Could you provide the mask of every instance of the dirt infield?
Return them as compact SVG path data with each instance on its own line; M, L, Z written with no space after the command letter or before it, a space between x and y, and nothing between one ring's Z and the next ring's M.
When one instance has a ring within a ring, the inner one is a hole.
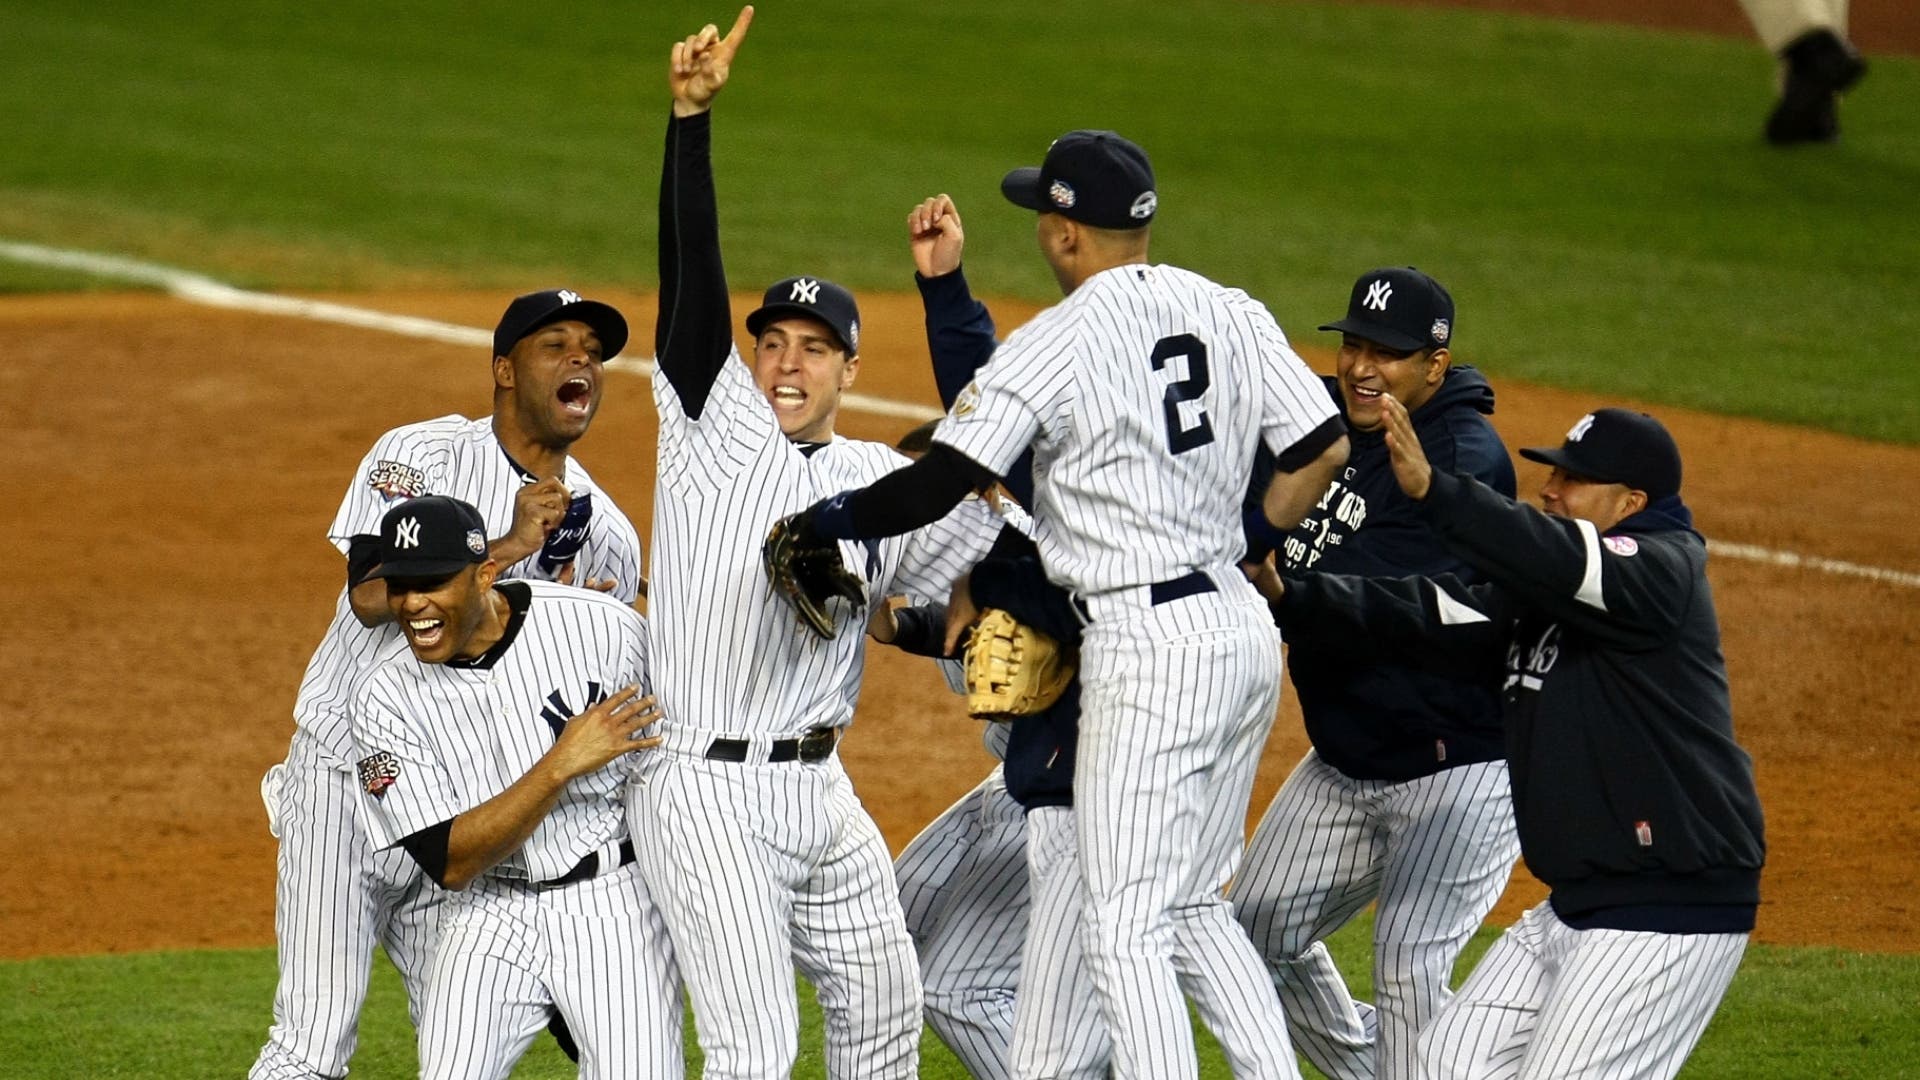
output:
M0 658L0 705L17 737L1 762L0 957L271 943L275 854L256 789L261 772L284 753L298 677L330 614L341 563L321 538L360 454L384 428L432 415L488 411L483 351L281 318L213 311L151 294L0 298L0 451L12 464L0 486L12 533L28 554L9 606ZM1920 589L1721 559L1711 572L1724 622L1740 733L1756 757L1772 842L1760 939L1920 952L1920 923L1912 916L1920 817L1910 793L1920 748L1913 701L1920 700ZM1687 491L1706 532L1717 538L1920 573L1920 451L1662 408L1688 455ZM896 847L990 768L977 733L928 664L877 649L846 758L860 790ZM580 457L646 533L650 515L653 415L642 376L620 374ZM934 402L914 299L863 297L870 335L859 390L888 398ZM1552 443L1594 400L1500 381L1500 428L1510 445ZM341 298L360 305L490 327L505 297L488 294ZM1262 806L1305 745L1289 702L1268 750L1257 794ZM908 422L847 413L843 433L891 440ZM638 327L652 324L650 300L616 297ZM1540 895L1537 884L1519 882L1497 918ZM1531 465L1521 469L1523 490L1539 481ZM1000 304L1004 326L1024 317Z

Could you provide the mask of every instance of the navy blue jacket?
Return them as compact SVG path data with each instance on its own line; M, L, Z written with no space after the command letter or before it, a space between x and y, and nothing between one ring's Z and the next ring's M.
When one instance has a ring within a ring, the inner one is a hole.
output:
M1383 664L1316 635L1310 623L1288 634L1290 674L1299 697L1307 731L1320 756L1343 774L1358 779L1403 781L1464 764L1497 760L1504 754L1498 700L1483 681ZM1287 535L1276 551L1283 575L1309 571L1373 577L1457 575L1470 582L1479 579L1470 566L1443 543L1395 481L1382 431L1349 431L1350 455L1343 473L1299 527ZM1466 473L1508 498L1516 492L1514 470L1506 449L1486 418L1494 409L1494 392L1480 371L1464 365L1451 367L1435 394L1410 415L1423 449L1436 471ZM1328 378L1329 393L1341 404L1337 383Z
M1317 574L1287 580L1287 595L1274 609L1283 629L1296 626L1352 648L1473 674L1500 691L1518 834L1527 868L1550 887L1554 911L1575 926L1678 932L1737 932L1751 929L1765 850L1763 821L1749 757L1735 740L1718 622L1705 569L1707 548L1678 497L1666 498L1601 535L1589 523L1551 517L1466 478L1437 470L1422 509L1425 520L1488 580L1469 587L1456 578L1365 579Z

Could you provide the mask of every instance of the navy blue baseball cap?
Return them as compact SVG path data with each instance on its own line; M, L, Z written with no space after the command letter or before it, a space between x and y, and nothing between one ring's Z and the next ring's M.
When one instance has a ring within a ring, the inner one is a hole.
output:
M475 507L458 499L436 495L410 499L391 508L382 519L380 530L379 564L367 574L368 579L400 578L429 580L448 577L467 567L484 562L489 555L485 523Z
M1446 289L1428 275L1411 266L1374 269L1360 276L1353 286L1346 319L1318 327L1322 330L1350 334L1397 351L1411 352L1448 347L1454 328L1454 301Z
M506 356L520 340L539 329L560 321L577 320L591 327L600 340L603 360L610 360L620 353L629 338L628 326L623 316L610 305L582 298L580 294L568 289L548 289L515 297L501 318L493 334L493 356Z
M1082 223L1107 229L1138 229L1150 224L1158 207L1154 176L1147 154L1139 146L1110 130L1075 130L1062 135L1052 143L1041 166L1017 168L1006 175L1001 184L1004 196L1017 206L1043 213L1056 213Z
M859 315L856 301L851 293L841 286L826 279L802 275L783 279L766 289L762 306L749 314L744 321L747 329L756 339L768 324L785 318L798 317L814 319L827 325L850 356L859 354Z
M1619 483L1644 493L1652 500L1679 493L1683 469L1677 444L1663 425L1650 415L1623 408L1602 408L1584 416L1570 429L1560 448L1523 448L1518 452L1526 459L1559 467L1576 476L1605 483Z

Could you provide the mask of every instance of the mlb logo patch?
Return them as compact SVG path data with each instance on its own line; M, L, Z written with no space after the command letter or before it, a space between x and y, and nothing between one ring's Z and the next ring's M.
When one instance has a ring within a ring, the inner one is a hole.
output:
M1635 822L1635 836L1640 847L1651 847L1653 843L1653 837L1650 822L1643 820Z
M386 790L394 784L400 772L400 763L390 752L381 751L362 759L357 765L359 781L368 794L376 798L381 798Z

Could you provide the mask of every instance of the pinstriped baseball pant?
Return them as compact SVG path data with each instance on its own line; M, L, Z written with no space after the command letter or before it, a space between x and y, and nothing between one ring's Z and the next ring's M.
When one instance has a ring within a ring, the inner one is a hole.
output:
M1281 787L1256 830L1231 893L1238 916L1271 968L1296 1048L1333 1080L1408 1080L1417 1075L1414 1043L1419 1031L1451 996L1448 980L1457 956L1498 900L1519 852L1505 761L1475 762L1403 782L1348 778L1310 750ZM1373 1007L1353 1001L1323 941L1376 899Z
M1250 586L1221 572L1213 579L1231 594L1205 593L1150 606L1085 598L1091 617L1082 648L1082 712L1074 809L1085 901L1084 945L1088 970L1114 1042L1115 1075L1168 1080L1198 1077L1194 1041L1183 989L1220 1042L1237 1078L1298 1078L1281 1008L1264 965L1221 892L1238 868L1254 771L1280 695L1280 646L1268 610Z
M325 761L311 740L296 734L277 794L275 819L280 836L276 912L279 975L269 1036L249 1074L250 1080L300 1080L344 1076L356 1045L358 1018L366 996L374 944L381 943L402 975L416 1025L436 938L440 904L445 895L403 850L372 851L362 829L357 779L352 772Z
M1749 936L1745 934L1682 934L1574 929L1559 920L1545 900L1525 914L1488 952L1459 991L1418 1040L1424 1076L1433 1080L1666 1080L1676 1075L1706 1027L1737 970Z
M921 831L894 862L907 926L919 956L927 1022L977 1080L1006 1080L1029 908L1026 812L1008 793L999 768Z

